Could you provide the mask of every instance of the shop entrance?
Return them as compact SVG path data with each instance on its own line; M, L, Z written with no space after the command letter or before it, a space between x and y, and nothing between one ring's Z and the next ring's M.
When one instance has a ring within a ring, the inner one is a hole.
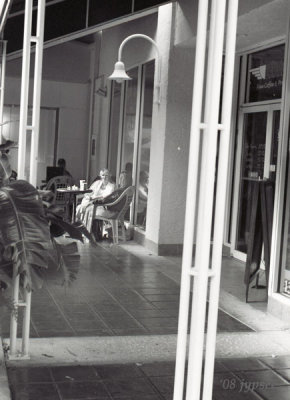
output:
M237 160L236 177L235 204L234 221L232 235L232 253L234 257L245 261L247 252L251 222L250 218L253 195L253 185L251 184L253 180L271 180L275 182L277 162L280 116L280 103L274 103L266 105L246 106L241 107L239 118Z

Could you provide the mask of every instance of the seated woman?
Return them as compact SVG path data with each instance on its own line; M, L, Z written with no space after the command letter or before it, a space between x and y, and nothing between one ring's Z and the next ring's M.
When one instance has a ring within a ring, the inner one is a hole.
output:
M91 216L91 211L94 201L98 200L102 200L113 192L115 188L115 184L110 181L111 176L109 170L104 168L100 172L100 180L94 181L90 188L93 192L86 194L82 200L81 205L77 206L76 215L76 219L82 221L87 228L90 228L91 224L92 214Z
M106 206L106 204L112 203L116 201L121 195L128 186L127 181L126 174L122 171L119 178L119 183L118 188L113 191L113 192L102 198L98 197L86 208L85 217L83 221L85 225L89 232L94 233L96 239L100 239L102 236L102 221L93 220L98 216L100 216L109 218L113 216L125 205L121 202L115 205ZM92 226L94 221L94 227ZM97 207L94 206L97 205Z

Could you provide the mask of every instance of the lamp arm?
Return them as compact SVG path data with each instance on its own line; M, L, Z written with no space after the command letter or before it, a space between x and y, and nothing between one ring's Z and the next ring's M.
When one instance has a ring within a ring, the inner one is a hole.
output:
M122 52L125 45L128 41L134 38L142 38L148 40L155 48L157 52L157 64L156 68L157 72L157 92L158 90L157 97L157 103L161 104L160 103L160 96L161 76L161 59L160 52L156 43L152 38L146 35L142 34L132 34L123 40L119 47L118 54L118 61L121 61L122 57Z

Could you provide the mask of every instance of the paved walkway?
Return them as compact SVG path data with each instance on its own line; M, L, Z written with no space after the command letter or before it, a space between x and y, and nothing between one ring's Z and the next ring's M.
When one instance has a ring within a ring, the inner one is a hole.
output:
M73 286L65 291L56 281L47 283L43 289L33 294L30 353L30 360L7 361L9 381L13 400L94 400L98 399L139 400L172 399L180 280L180 258L172 257L168 258L155 256L143 248L131 242L120 246L111 246L107 241L93 250L88 243L81 247L82 267ZM250 399L278 400L290 399L290 343L289 326L267 314L265 303L246 304L243 299L244 289L242 283L243 265L225 256L223 268L216 355L214 399ZM4 336L8 336L9 317L1 318ZM2 376L4 382L5 372Z
M136 253L130 253L120 246L111 246L106 242L95 248L88 244L79 246L81 255L81 267L76 279L70 288L65 289L60 285L61 277L56 277L46 284L44 288L33 293L32 298L31 323L31 338L60 337L101 336L113 336L173 334L177 333L180 284L179 283L180 268L178 264L180 259L170 260L163 257L157 257L135 246ZM230 332L251 331L250 327L220 310L218 322L218 332ZM2 317L2 337L9 336L9 313ZM18 315L21 322L21 308ZM22 327L19 326L19 335Z
M174 362L165 362L143 363L131 364L100 365L76 366L61 366L29 368L9 367L8 371L13 400L90 400L172 400L173 396L174 372ZM214 380L213 399L218 400L275 400L290 400L290 357L277 358L265 357L257 359L250 358L242 359L216 359Z

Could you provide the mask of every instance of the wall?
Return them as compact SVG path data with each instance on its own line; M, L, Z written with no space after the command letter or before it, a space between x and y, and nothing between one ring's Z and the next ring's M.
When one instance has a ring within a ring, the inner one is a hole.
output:
M88 110L88 102L89 84L84 84L50 81L42 81L42 87L41 106L46 107L59 108L59 136L57 157L64 157L67 161L67 168L77 180L81 179L85 176L86 168L85 162L87 155ZM6 78L5 97L4 104L20 104L20 87L21 83L19 78L10 78Z

